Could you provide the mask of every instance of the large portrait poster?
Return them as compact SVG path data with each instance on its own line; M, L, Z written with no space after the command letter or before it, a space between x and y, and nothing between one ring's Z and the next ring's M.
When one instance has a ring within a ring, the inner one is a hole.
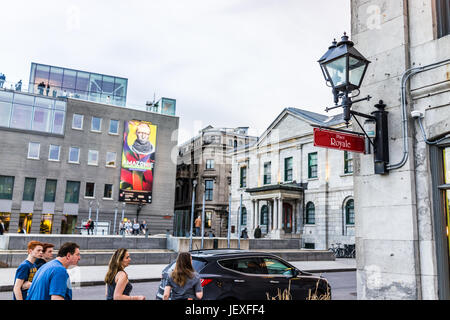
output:
M133 121L125 121L124 128L124 134L120 182L119 201L133 202L152 203L153 170L155 161L156 135L157 126L147 121L131 120Z

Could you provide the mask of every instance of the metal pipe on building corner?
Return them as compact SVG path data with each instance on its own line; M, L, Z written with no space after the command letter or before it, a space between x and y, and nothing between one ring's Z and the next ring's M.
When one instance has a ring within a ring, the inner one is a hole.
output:
M394 164L387 164L387 170L400 169L406 162L408 158L409 150L407 139L408 124L407 109L406 86L407 81L413 76L417 74L437 68L450 63L450 59L446 59L435 63L424 66L411 68L405 71L402 76L401 94L402 116L402 123L403 145L403 157L398 163Z

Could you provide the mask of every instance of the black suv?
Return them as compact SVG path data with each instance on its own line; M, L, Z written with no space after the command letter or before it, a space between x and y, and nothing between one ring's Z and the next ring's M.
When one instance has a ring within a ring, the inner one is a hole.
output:
M203 291L203 299L210 300L259 300L284 299L288 298L293 300L318 299L331 299L331 289L326 279L300 270L279 257L269 253L255 252L243 250L224 249L220 250L205 250L191 251L194 269L200 274ZM156 300L161 300L168 277L175 267L175 260L163 269L160 286L156 295Z

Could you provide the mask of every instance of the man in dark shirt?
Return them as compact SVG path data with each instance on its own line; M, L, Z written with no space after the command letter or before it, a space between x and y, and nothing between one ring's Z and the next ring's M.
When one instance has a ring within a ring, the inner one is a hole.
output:
M41 266L50 261L53 259L53 251L54 245L50 243L43 243L43 253L42 258L37 258L35 264L37 268L38 270Z

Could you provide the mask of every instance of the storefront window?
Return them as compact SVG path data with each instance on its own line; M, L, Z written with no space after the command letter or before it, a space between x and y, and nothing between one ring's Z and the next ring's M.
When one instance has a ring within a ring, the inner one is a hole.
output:
M77 216L75 215L63 215L63 217L61 221L61 234L73 234L73 232L75 229L77 221Z
M2 221L4 225L5 231L8 232L9 230L10 219L11 213L5 212L0 212L0 218Z
M52 232L53 218L53 214L42 214L41 218L40 227L40 233L43 234L51 234Z

